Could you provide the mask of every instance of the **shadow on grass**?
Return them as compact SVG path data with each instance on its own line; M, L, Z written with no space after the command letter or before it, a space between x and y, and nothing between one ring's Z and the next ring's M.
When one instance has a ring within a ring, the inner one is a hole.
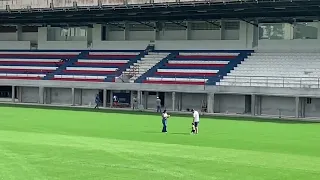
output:
M20 104L4 103L0 103L0 107L19 107L24 108L41 109L56 110L79 111L93 112L106 113L122 114L137 115L154 115L160 116L160 113L148 111L139 111L115 109L96 109L85 107L75 107L71 106L67 107L57 106L49 106L33 104ZM219 115L201 115L202 118L214 119L219 120L238 120L242 121L263 122L279 123L284 124L316 124L320 123L319 121L314 121L310 120L306 121L306 119L283 118L275 118L255 117L245 116L229 115L225 116ZM175 112L169 112L170 114L175 116L178 117L187 117L189 118L193 116L191 116L191 112L183 114Z
M190 135L190 133L183 133L179 132L177 133L171 133L169 134L180 135Z
M164 133L160 131L162 130L158 131L142 131L143 133L154 134L162 134Z

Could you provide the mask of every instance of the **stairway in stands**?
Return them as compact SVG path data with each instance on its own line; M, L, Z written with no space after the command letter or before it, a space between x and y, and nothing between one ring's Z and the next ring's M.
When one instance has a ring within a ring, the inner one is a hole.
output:
M129 81L129 82L133 83L136 80L141 76L147 72L147 71L153 67L158 63L169 55L169 53L165 53L149 52L149 53L128 68L126 70L123 74L128 76L130 78Z
M43 79L45 80L49 80L53 79L55 75L60 73L62 72L64 72L62 71L66 69L66 67L70 66L76 62L80 58L88 55L88 52L87 51L83 51L79 53L80 54L76 56L76 57L68 59L69 60L65 59L66 61L53 72L52 73L48 73Z

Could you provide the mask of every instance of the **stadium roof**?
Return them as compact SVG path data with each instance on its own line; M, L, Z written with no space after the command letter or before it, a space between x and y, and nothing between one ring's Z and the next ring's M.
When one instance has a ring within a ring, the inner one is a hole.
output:
M76 24L87 23L102 23L122 21L137 21L141 22L150 21L158 21L167 20L171 21L182 20L234 19L239 19L249 21L257 19L261 22L275 22L298 21L306 21L319 20L320 14L320 0L239 0L237 1L215 1L184 3L151 4L135 5L101 6L64 8L40 9L32 9L5 11L0 12L0 24L59 24L72 23Z

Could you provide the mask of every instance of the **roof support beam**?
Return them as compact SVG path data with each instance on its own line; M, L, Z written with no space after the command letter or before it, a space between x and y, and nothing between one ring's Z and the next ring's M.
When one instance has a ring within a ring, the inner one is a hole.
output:
M172 21L168 21L179 26L183 27L187 29L187 26L182 24L182 22Z
M259 25L251 21L244 19L240 18L240 20L252 25L256 27L259 27Z
M154 25L153 26L151 22L148 23L139 21L134 21L136 22L143 25L150 27L154 29L156 29L156 27Z
M122 26L118 23L107 23L107 25L111 25L122 29L125 30L125 26Z
M221 24L217 24L216 22L218 21L214 21L206 20L204 21L215 26L221 28Z

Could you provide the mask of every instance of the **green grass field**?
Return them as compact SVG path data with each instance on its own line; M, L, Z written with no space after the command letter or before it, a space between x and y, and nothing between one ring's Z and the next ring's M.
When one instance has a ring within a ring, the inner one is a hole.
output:
M0 180L39 180L54 179L77 180L163 180L264 180L320 180L320 124L247 121L202 118L199 129L200 135L189 135L191 118L174 116L169 119L168 126L169 134L161 134L161 118L157 115L130 114L111 112L97 112L41 109L16 107L0 107Z

